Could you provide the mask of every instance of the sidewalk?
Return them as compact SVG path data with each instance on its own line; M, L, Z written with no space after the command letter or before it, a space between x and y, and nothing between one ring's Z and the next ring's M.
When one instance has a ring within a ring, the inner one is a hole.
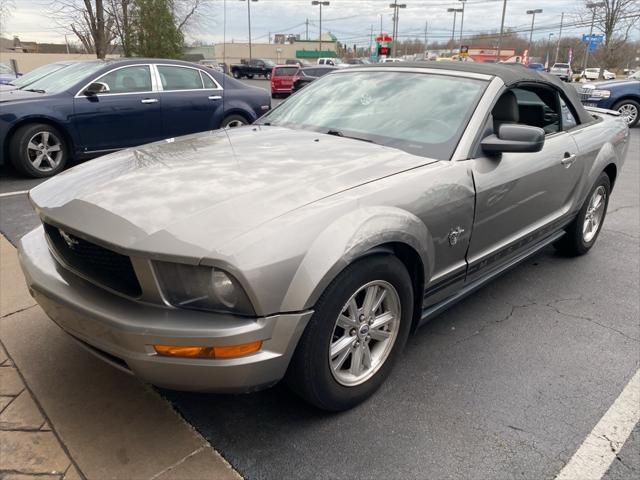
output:
M132 377L101 362L78 346L50 321L29 295L19 268L15 248L0 235L0 480L143 479L155 480L188 479L237 480L241 478L222 457L151 388Z

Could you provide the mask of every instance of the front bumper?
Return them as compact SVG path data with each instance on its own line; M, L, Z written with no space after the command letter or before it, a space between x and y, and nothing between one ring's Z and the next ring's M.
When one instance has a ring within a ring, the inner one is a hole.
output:
M276 315L260 318L246 318L229 315L185 310L135 301L113 294L82 279L60 266L49 251L43 228L39 227L22 238L19 247L19 258L30 292L51 319L92 353L111 364L155 385L171 389L228 393L253 391L270 386L280 380L284 375L296 345L311 315L312 311ZM215 346L236 345L257 341L263 341L261 350L253 355L231 359L196 359L163 357L155 354L153 344Z

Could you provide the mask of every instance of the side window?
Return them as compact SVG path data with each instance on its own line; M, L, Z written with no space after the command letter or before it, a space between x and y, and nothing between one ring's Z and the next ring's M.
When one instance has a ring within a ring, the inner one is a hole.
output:
M574 115L569 107L561 96L560 99L560 104L562 115L562 129L565 131L569 130L575 127L578 123Z
M531 89L520 87L512 89L516 97L518 106L519 118L518 123L538 127L544 129L546 134L550 134L559 132L561 128L561 115L557 108L559 108L558 95L555 91L543 88L535 89Z
M216 89L218 88L209 75L203 72L200 72L203 82L205 90L206 89Z
M161 80L162 86L164 90L182 90L203 89L203 84L199 72L197 69L173 66L159 66L157 67Z
M325 61L324 59L320 59L318 63L318 64L322 65L326 62Z
M106 74L95 81L95 82L104 84L106 86L101 94L133 93L138 92L147 92L152 90L152 84L149 66L131 66L118 69Z

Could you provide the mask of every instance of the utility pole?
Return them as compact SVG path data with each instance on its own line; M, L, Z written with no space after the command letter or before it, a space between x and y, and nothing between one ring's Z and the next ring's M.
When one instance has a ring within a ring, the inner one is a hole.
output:
M383 31L383 14L380 14L380 35L382 35Z
M372 54L373 40L373 36L374 28L372 23L371 25L370 42L369 47L369 51L368 56L370 59Z
M558 38L556 50L555 59L554 63L558 62L560 46L562 35L563 26L564 12L562 12L561 16L561 20L559 33Z
M389 7L394 9L393 24L393 47L392 56L396 58L397 51L397 47L398 25L399 9L403 9L408 6L405 4L398 4L396 0L395 2L389 5Z
M252 50L251 29L251 12L250 8L251 2L256 2L259 0L239 0L242 1L247 1L248 11L247 9L248 15L248 19L249 41L249 61L251 61L252 57Z
M590 28L589 39L588 43L586 45L586 49L585 56L583 64L583 72L587 68L591 42L595 20L595 17L597 8L605 6L605 2L598 2L596 3L588 3L586 6L587 8L592 10L592 19Z
M319 28L320 32L319 39L319 52L322 52L322 7L325 6L329 6L330 2L328 1L314 0L310 3L313 5L318 5L319 7Z
M541 13L544 11L541 9L535 9L533 10L528 10L525 12L529 15L532 15L532 20L530 34L528 45L528 58L532 57L531 56L531 52L532 38L534 27L535 18L536 14Z
M305 24L306 24L306 40L309 40L309 21L307 17Z
M548 36L547 46L546 59L545 64L545 68L549 68L550 53L551 45L551 37L554 36L554 33L550 32Z
M462 12L462 9L458 8L449 8L448 7L447 12L451 13L452 12L454 13L453 22L453 26L451 38L451 47L450 52L452 56L453 54L453 47L455 35L456 17L458 12Z
M464 21L465 5L467 0L458 0L463 3L462 4L462 14L461 18L460 37L460 47L459 54L461 53L461 49L463 41L463 27Z
M426 60L428 48L427 49L427 44L428 26L428 21L425 21L424 40L424 50L425 60Z
M496 60L498 62L500 62L500 56L501 52L502 40L504 29L504 25L506 10L507 0L504 0L503 4L502 15L500 32L498 42Z

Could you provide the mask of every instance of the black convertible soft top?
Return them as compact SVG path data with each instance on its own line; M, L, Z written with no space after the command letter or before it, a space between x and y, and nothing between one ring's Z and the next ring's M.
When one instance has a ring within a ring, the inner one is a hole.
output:
M563 91L566 98L571 104L581 123L590 123L594 118L587 112L581 103L576 89L556 77L545 72L539 72L518 63L504 63L500 64L452 61L428 62L421 62L383 63L370 65L370 67L399 68L397 67L446 70L483 74L494 77L498 77L509 87L524 83L537 83L551 85Z

